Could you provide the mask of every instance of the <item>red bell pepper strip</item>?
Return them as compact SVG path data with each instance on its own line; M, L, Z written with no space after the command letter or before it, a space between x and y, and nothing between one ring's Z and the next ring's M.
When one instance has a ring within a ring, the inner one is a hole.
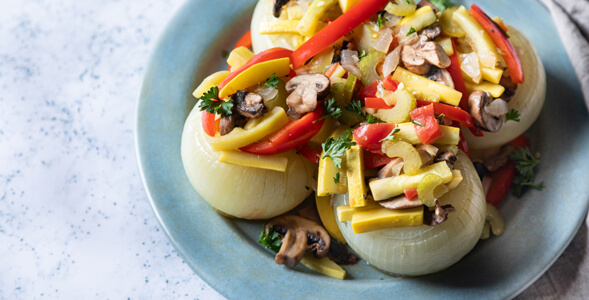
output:
M433 104L414 109L410 113L411 119L418 122L424 126L414 124L416 134L420 141L425 145L432 143L434 141L443 135L443 134L435 117L434 112L434 108Z
M214 137L217 131L216 125L215 122L215 114L211 113L210 113L205 110L205 111L202 112L202 116L201 119L204 132L208 135L212 137Z
M460 140L459 138L458 148L464 152L470 159L470 154L469 150L468 145L463 134L463 129L461 128L461 129L459 133Z
M383 82L383 86L386 90L394 92L395 91L396 91L399 84L400 83L396 81L389 77L386 77Z
M365 98L365 106L366 108L379 109L389 109L394 107L394 105L388 105L383 99L379 98L372 97L369 97Z
M519 84L524 82L524 72L517 52L512 44L499 28L484 11L483 11L475 4L471 4L470 14L483 28L489 35L497 47L501 50L500 53L504 60L509 70L512 82Z
M234 47L234 49L242 46L247 48L251 48L252 47L251 30L248 30L236 43Z
M221 82L218 86L219 90L222 90L225 85L235 78L239 74L245 70L256 64L267 61L281 58L288 57L292 54L292 51L287 49L276 47L278 48L272 48L259 53L252 58L244 65L233 72Z
M410 200L414 199L417 195L418 194L416 189L407 189L405 190L404 191L405 197L409 200Z
M365 21L377 13L385 7L389 0L363 0L351 8L346 12L317 33L293 52L292 57L293 67L296 69L303 65L308 60L323 50L331 45Z
M378 86L380 83L381 82L377 80L370 84L369 86L363 87L360 90L357 94L357 97L363 99L369 97L376 97L376 95L378 90Z
M369 151L364 150L364 157L365 169L367 170L372 169L383 166L389 163L389 162L393 159L383 154L374 153Z
M365 124L357 128L353 132L353 137L356 142L362 148L371 152L382 154L382 143L381 141L391 133L395 127L395 124L389 123L376 123L374 124Z
M306 143L296 151L298 153L305 158L312 162L316 164L318 164L321 156L321 152L311 147Z
M434 111L437 115L444 114L444 118L447 118L451 120L459 122L465 127L473 127L474 125L473 120L471 115L465 111L457 107L441 103L431 102L429 101L417 100L417 107L420 107L428 105L433 105Z
M275 132L270 134L268 138L260 142L253 143L247 146L240 148L242 151L254 154L265 155L277 154L301 147L305 144L315 135L319 132L324 123L325 119L319 120L324 114L324 109L322 104L318 103L317 108L312 112L308 113L301 118L295 121L289 123Z
M513 182L516 173L515 164L513 161L509 160L506 164L498 170L488 175L491 177L492 181L486 195L486 202L498 207L508 194ZM518 148L529 147L529 139L522 135L521 135L509 143L516 149Z
M462 93L461 100L459 106L464 110L468 112L468 98L469 94L468 94L460 66L460 65L454 39L452 39L452 45L454 52L450 57L451 62L450 66L446 70L450 73L456 90Z

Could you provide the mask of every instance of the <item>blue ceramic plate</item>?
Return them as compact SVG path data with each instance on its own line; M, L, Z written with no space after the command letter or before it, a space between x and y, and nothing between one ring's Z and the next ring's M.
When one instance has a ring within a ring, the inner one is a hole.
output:
M371 298L375 297L422 298L507 298L518 294L548 269L570 242L585 216L589 202L589 186L587 178L589 139L589 124L578 82L547 10L538 1L480 1L479 6L491 15L497 15L523 32L535 45L545 65L548 85L546 104L538 120L528 133L532 140L532 147L542 153L543 160L538 169L537 180L545 183L544 192L529 191L522 199L507 199L501 210L508 228L503 236L479 243L471 253L458 263L443 272L418 278L394 278L377 271L362 261L355 266L345 267L349 274L348 279L343 281L319 275L302 267L291 270L274 263L272 254L256 244L263 223L228 219L214 212L192 188L184 172L180 155L180 142L184 121L195 102L190 93L206 75L225 67L221 53L223 49L229 50L235 41L247 30L255 1L221 1L189 0L171 21L154 51L145 75L137 109L136 138L139 163L145 187L155 212L172 243L198 275L227 298L312 298L318 291L309 287L321 286L320 294L333 298Z

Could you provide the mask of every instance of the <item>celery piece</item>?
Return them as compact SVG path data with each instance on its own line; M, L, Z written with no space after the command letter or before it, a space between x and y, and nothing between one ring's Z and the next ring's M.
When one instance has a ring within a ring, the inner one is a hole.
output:
M418 196L422 203L428 207L432 207L435 205L434 200L440 197L444 194L448 192L448 186L444 185L442 177L432 173L428 173L420 180L417 186L417 190Z
M377 80L381 79L380 75L376 72L376 67L379 63L383 62L385 58L385 54L379 51L371 51L359 61L358 67L362 75L361 80L364 86L368 86Z

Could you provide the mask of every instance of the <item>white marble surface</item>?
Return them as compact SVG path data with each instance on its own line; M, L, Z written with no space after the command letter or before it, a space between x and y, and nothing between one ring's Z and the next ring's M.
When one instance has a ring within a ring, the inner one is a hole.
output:
M98 298L192 298L213 299L222 298L196 275L181 259L168 241L150 207L139 176L134 149L133 129L136 98L149 52L161 31L184 0L146 1L92 0L1 0L0 5L0 273L0 299L58 298L63 299ZM588 246L586 226L552 269L521 296L528 298L562 295L573 297L588 297L587 289L589 262L585 255ZM563 267L576 266L577 273L560 280L550 278Z

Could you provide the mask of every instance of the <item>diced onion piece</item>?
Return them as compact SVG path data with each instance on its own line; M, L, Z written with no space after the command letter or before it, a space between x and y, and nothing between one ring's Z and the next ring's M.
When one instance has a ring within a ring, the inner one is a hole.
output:
M371 265L386 272L407 276L415 276L428 274L442 270L457 262L473 248L478 241L485 223L486 207L485 200L480 181L474 167L468 158L463 152L459 152L455 168L461 171L464 176L463 182L440 199L441 205L451 204L456 210L448 215L448 220L438 225L431 227L426 226L398 228L358 234L353 234L351 222L339 222L339 227L351 248L361 257ZM345 195L335 195L335 206L346 205L347 200Z
M384 77L388 76L394 72L398 65L400 60L400 54L401 46L398 46L386 56L382 66L382 70L383 74Z
M505 115L509 110L507 102L505 100L498 98L493 101L488 105L484 107L485 111L489 114L493 116L498 117Z
M372 44L372 48L380 52L387 53L392 42L393 41L392 30L388 28L384 28L378 32L379 37L375 40L373 40Z
M461 69L466 75L476 83L480 83L482 76L479 61L479 56L474 52L466 54L461 54L460 57L462 58Z
M253 91L263 97L264 102L266 102L273 99L277 96L278 92L278 89L268 86L260 86Z
M343 68L348 72L356 76L356 77L360 77L362 76L361 72L356 66L352 65L342 65Z
M345 49L341 51L341 64L342 66L347 65L357 65L359 61L358 55L358 51Z

